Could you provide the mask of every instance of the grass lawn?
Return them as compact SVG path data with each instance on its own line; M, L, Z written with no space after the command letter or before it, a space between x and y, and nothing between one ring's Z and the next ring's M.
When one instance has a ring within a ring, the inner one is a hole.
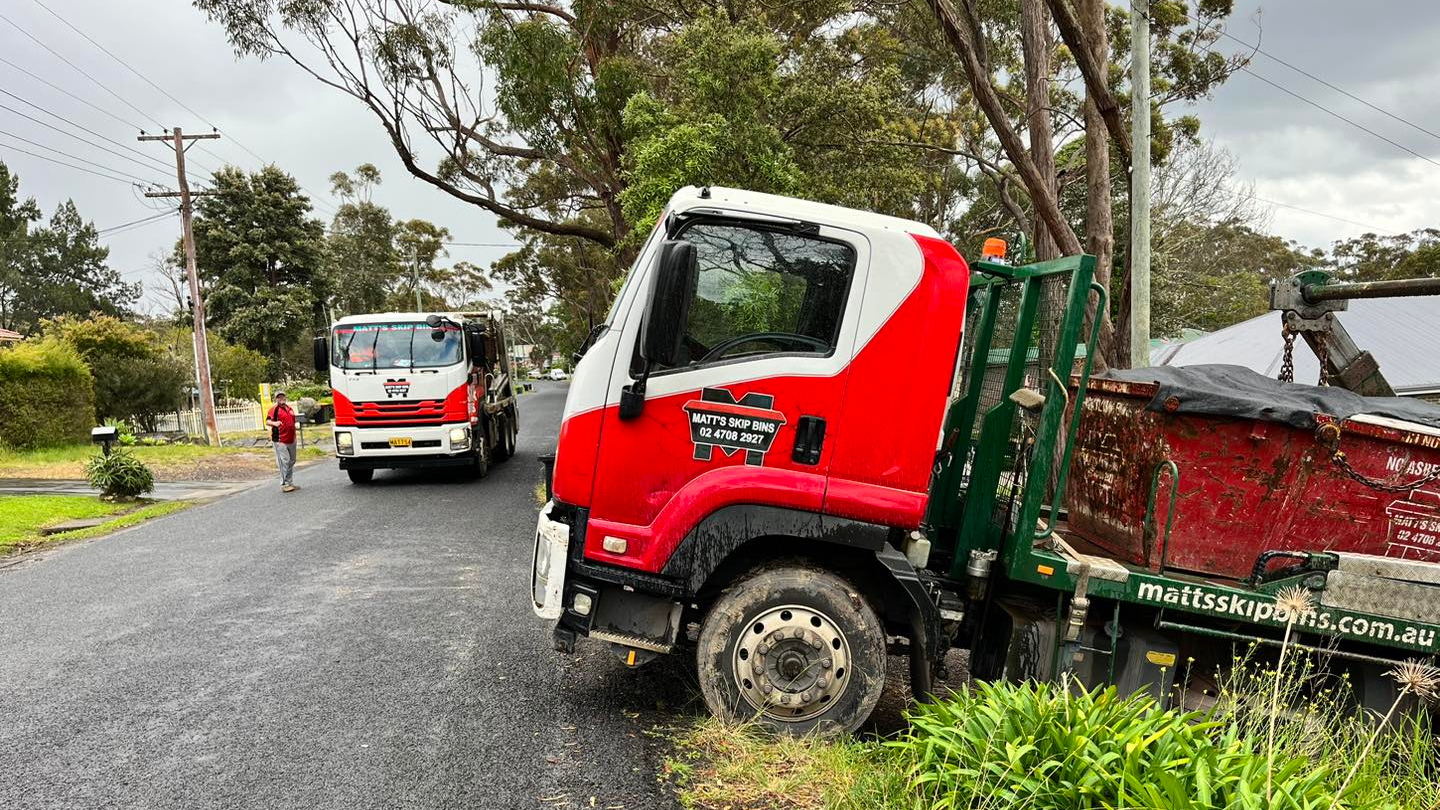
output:
M157 446L139 446L123 448L150 467L158 480L251 480L274 472L273 455L269 447L213 447L202 445L172 444ZM93 443L60 447L25 451L0 450L0 478L84 479L84 463L99 451ZM300 455L301 460L329 455L326 451L308 447Z
M109 503L92 496L53 495L0 496L0 556L46 543L92 537L186 508L190 503L181 501L150 503ZM43 537L38 531L42 528L75 519L103 517L114 516L101 526Z

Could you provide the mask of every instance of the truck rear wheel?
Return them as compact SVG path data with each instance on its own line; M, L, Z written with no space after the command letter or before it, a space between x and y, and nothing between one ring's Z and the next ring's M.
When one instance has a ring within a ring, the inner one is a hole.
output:
M514 454L516 443L516 427L512 417L507 415L501 422L500 432L494 453L494 459L497 463L507 460Z
M773 730L791 734L812 732L853 732L871 715L885 683L885 635L875 612L855 587L830 572L798 566L769 568L733 586L720 597L704 619L698 641L697 660L701 690L708 708L717 716L731 721L756 721Z
M374 470L370 469L348 469L346 472L351 482L355 484L362 484L370 482L373 478Z
M477 478L483 478L488 475L490 464L490 452L483 434L478 432L475 437L476 446L471 466L469 468L470 473Z

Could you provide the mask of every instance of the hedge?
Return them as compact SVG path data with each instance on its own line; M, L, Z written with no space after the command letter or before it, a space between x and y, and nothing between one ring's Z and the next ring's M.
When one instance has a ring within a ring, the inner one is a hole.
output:
M15 449L29 449L88 441L95 413L92 375L78 352L68 344L54 339L24 341L9 348L0 349L0 446Z

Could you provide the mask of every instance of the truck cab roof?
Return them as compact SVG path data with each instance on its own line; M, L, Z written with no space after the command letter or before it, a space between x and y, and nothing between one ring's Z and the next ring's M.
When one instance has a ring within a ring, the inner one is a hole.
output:
M687 186L677 191L671 198L670 205L672 213L696 214L712 208L718 213L751 214L756 217L807 221L859 231L878 229L938 238L939 234L930 226L922 222L834 205L758 192L716 186L704 187Z
M358 324L383 323L398 322L404 323L413 322L423 322L429 315L437 314L445 318L458 321L484 319L496 317L493 313L479 312L457 312L435 311L419 312L412 311L408 312L392 312L368 313L346 316L338 319L334 322L335 326Z

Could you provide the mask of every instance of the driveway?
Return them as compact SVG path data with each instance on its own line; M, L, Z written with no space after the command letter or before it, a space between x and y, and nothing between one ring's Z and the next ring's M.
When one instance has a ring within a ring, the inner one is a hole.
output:
M678 660L629 671L598 644L583 643L573 657L551 652L549 630L530 614L528 590L539 454L553 449L565 385L541 382L523 401L520 454L476 482L447 473L387 472L369 486L355 487L328 462L300 471L294 495L264 485L100 540L63 546L0 571L0 808L548 808L667 808L674 804L656 778L657 742L645 732L694 702L693 677Z

